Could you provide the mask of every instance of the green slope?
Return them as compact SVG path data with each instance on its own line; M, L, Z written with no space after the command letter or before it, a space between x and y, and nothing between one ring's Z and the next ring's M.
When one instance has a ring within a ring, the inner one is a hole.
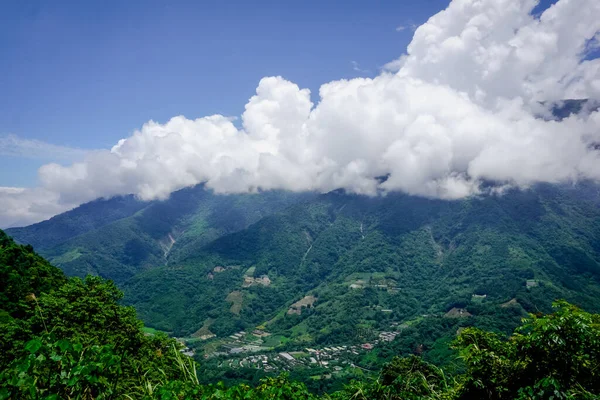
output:
M393 323L407 326L406 335L381 351L381 360L397 352L409 352L420 346L430 360L442 363L449 358L447 344L458 328L472 325L509 333L526 312L549 311L551 302L559 297L596 312L600 298L600 197L598 186L584 183L574 186L541 185L526 191L513 190L501 196L488 196L457 201L432 200L399 194L375 197L350 195L337 191L322 195L271 192L254 195L218 196L197 187L174 193L167 201L148 203L140 210L41 251L69 275L97 274L115 280L126 293L125 302L134 306L147 325L185 337L199 331L216 333L217 338L262 326L290 348L314 344L361 342L372 332L389 330ZM287 310L307 295L318 299L299 314ZM466 311L465 317L451 318L444 314L458 310ZM364 367L381 361L365 358Z
M100 199L82 205L70 211L58 215L48 220L25 227L7 229L6 233L14 238L17 242L32 245L37 251L54 247L76 236L102 227L114 221L131 216L140 210L148 206L147 202L138 201L132 196L119 196L111 199Z
M127 197L89 203L69 212L42 223L9 231L20 242L27 244L30 240L41 253L70 276L98 275L122 283L140 271L167 264L182 257L197 248L223 235L240 230L263 217L304 199L312 198L312 194L295 194L280 192L227 196L216 195L199 185L173 193L168 200L142 203ZM100 223L103 214L107 216L103 224ZM92 221L86 225L80 221Z
M525 191L513 191L501 196L450 202L418 198L396 194L372 198L334 192L291 207L284 212L266 217L246 229L217 239L199 248L185 260L135 276L125 287L127 301L135 306L146 323L180 334L192 334L209 318L214 319L212 331L220 335L254 327L269 320L268 330L284 334L297 342L335 343L350 340L364 327L382 329L392 322L420 322L421 315L441 316L454 307L467 309L474 317L458 321L508 331L515 327L524 311L548 310L553 299L563 298L597 312L600 296L600 197L596 186L583 184L576 187L541 186ZM300 315L286 315L287 307L307 294L314 294L318 299L312 309ZM254 276L268 275L272 284L244 286L243 270L254 266ZM231 312L227 294L240 290L243 299L240 315ZM215 266L240 266L220 273L211 272ZM446 331L457 328L442 317ZM516 308L499 306L513 299ZM352 284L362 286L351 290Z

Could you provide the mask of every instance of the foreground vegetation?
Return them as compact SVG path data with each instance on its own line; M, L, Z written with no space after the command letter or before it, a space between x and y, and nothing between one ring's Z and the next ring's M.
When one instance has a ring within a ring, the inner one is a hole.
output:
M322 395L312 394L303 383L292 381L285 375L263 379L257 386L238 385L227 387L221 383L200 384L194 361L180 353L178 343L163 335L145 335L133 309L118 304L122 295L112 282L96 277L67 279L59 270L34 253L31 247L18 245L0 231L0 381L0 399L320 399L556 399L569 398L592 399L600 396L600 315L587 313L565 302L556 302L554 313L547 315L530 315L510 337L474 328L463 329L452 344L459 354L463 372L451 375L415 356L395 358L382 369L376 380L353 381L342 390Z

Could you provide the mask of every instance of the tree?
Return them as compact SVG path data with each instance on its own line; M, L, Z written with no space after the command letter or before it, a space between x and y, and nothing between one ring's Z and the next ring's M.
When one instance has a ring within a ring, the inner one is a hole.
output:
M578 308L563 301L554 302L555 313L547 315L531 315L508 341L495 334L472 328L464 329L455 343L467 368L461 392L461 398L509 399L520 398L526 399L541 398L566 398L577 396L600 395L600 315L587 313Z

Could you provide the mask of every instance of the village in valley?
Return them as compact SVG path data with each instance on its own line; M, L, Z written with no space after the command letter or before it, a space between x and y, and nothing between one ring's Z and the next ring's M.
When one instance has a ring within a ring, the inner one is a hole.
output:
M362 357L378 345L393 341L409 324L390 321L387 329L379 332L369 329L368 335L357 335L357 339L350 344L341 344L318 347L313 344L305 347L299 344L293 346L285 345L288 339L280 335L268 332L265 324L258 326L251 332L240 331L227 337L216 337L210 330L211 321L207 320L204 325L192 337L179 339L185 347L182 351L186 355L202 358L204 362L209 362L217 368L227 369L250 368L276 373L293 370L297 368L314 369L335 374L350 368L362 368L357 365ZM369 287L394 293L398 290L396 282L379 274L353 274L345 283L348 290L355 291ZM239 314L242 304L242 289L252 286L271 286L271 280L265 274L254 278L255 268L251 267L244 272L244 279L240 289L230 292L226 299L231 305L230 311L235 314ZM315 295L308 294L291 305L287 310L286 315L301 315L304 310L313 308L318 299ZM439 317L447 318L465 318L471 315L463 308L453 308ZM207 279L212 280L215 275L230 269L238 269L240 266L216 266L207 274ZM486 295L473 294L473 301L479 302L485 299ZM393 311L377 305L376 309L383 313ZM435 317L427 314L419 318Z
M347 368L361 368L355 364L365 352L369 352L380 343L393 341L400 333L404 326L396 325L394 331L387 331L379 333L376 339L361 344L318 347L307 347L301 350L289 351L278 351L272 347L268 347L270 334L262 330L257 329L250 333L243 331L238 332L221 341L215 352L203 354L205 362L212 359L218 360L217 367L226 369L249 368L259 369L264 371L277 373L285 371L290 371L296 368L315 368L328 370L332 373L337 373ZM194 351L186 346L182 351L185 355L194 356ZM183 339L181 343L189 343Z
M246 337L255 337L266 334L258 329L250 335L243 331L233 335L234 341L222 347L221 351L214 353L208 357L220 357L224 359L218 364L218 368L226 368L233 369L243 367L261 369L267 372L289 371L295 368L305 368L318 367L329 369L334 372L340 371L346 367L357 367L354 363L362 353L370 351L382 341L391 341L401 332L382 332L376 340L358 345L329 346L320 348L306 348L301 351L285 351L277 352L272 349L247 342Z

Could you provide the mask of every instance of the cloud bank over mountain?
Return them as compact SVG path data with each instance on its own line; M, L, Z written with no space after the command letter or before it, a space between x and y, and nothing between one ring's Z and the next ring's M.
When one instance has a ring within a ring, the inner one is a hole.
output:
M87 153L82 161L66 166L47 164L39 169L40 187L33 189L0 189L0 227L36 221L94 198L133 193L145 200L166 198L174 191L200 182L217 192L228 193L275 189L328 191L339 188L366 195L395 190L428 197L454 199L481 193L482 182L494 182L497 190L510 186L526 187L537 182L566 182L584 179L600 180L600 112L586 111L559 121L552 118L549 109L553 103L572 98L600 99L600 60L588 57L600 44L600 3L596 0L561 0L538 16L531 16L536 0L453 0L448 7L417 28L405 54L386 65L380 76L328 82L320 87L318 105L311 102L310 92L281 77L263 77L254 95L246 104L239 130L230 118L219 115L190 120L178 115L163 125L150 121L128 138L122 139L112 149ZM383 183L377 177L388 176Z

